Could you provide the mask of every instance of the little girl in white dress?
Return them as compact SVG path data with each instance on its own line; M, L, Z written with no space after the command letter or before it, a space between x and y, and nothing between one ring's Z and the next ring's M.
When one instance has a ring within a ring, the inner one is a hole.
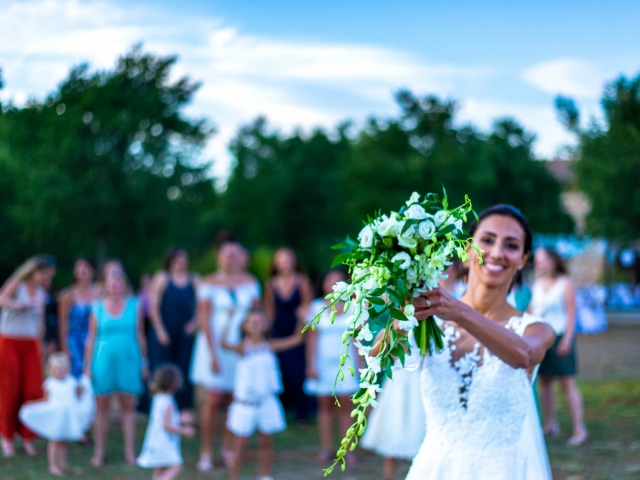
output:
M49 376L43 384L44 399L24 404L19 413L20 420L31 430L40 436L49 440L47 450L50 473L57 476L62 476L67 468L66 460L67 454L67 443L71 441L80 441L91 426L95 412L95 400L90 381L87 377L83 376L79 379L74 378L70 373L70 362L67 355L61 352L50 355L48 363L48 370Z
M188 423L192 420L190 415L181 416L174 395L182 386L184 380L180 369L175 364L165 364L155 370L151 389L155 392L152 400L149 420L141 453L137 460L138 467L147 468L154 468L153 480L173 480L178 476L182 468L183 461L181 453L180 436L193 437L196 432L194 427ZM188 424L182 426L183 422Z
M284 414L278 395L282 390L281 377L277 359L274 352L286 350L298 345L302 342L301 328L296 329L296 333L287 338L267 340L266 335L269 329L269 323L264 310L255 307L248 314L242 326L244 338L239 345L230 345L226 336L228 328L224 331L220 343L223 348L236 352L240 357L237 366L233 398L228 414L227 427L236 437L233 459L227 480L237 480L242 462L242 456L247 447L249 439L257 430L259 434L259 480L271 480L272 435L287 429Z

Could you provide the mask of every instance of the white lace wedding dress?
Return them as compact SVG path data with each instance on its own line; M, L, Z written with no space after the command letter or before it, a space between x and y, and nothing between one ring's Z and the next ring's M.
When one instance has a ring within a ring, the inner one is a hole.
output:
M443 329L445 336L445 349L438 354L423 359L421 375L421 387L427 422L427 435L408 473L407 480L552 480L548 458L535 406L531 384L532 379L525 370L512 368L476 342L473 349L461 355L456 344L461 334L452 326L445 323ZM526 313L524 316L511 318L506 326L521 336L530 324L542 321Z

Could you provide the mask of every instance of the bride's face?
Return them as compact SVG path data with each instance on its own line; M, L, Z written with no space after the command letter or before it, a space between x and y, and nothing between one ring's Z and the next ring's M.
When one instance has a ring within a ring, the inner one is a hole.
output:
M482 266L478 262L478 253L470 248L469 266L470 270L469 275L488 287L497 288L511 285L513 279L519 269L525 265L529 254L524 252L525 240L525 231L516 220L510 217L501 215L492 215L482 220L475 231L474 240L481 249L485 251Z

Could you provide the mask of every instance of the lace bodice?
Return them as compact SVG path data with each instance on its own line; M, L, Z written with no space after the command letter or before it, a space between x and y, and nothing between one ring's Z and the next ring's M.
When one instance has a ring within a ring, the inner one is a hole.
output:
M464 353L459 353L461 334L454 326L446 324L443 328L445 336L445 347L442 352L424 359L421 374L421 391L427 419L427 436L407 478L413 480L437 479L441 480L458 479L517 480L530 478L516 472L525 472L528 457L519 452L522 433L528 413L528 406L533 400L530 375L524 370L511 367L492 354L479 343L464 344ZM505 326L521 336L529 325L540 322L535 316L526 315L510 319Z

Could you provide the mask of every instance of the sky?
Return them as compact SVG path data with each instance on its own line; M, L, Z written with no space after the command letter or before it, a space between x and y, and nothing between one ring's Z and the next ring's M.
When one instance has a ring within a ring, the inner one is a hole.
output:
M255 0L0 0L0 66L5 83L0 99L22 105L28 97L43 98L65 78L72 66L86 62L94 69L108 68L135 43L141 41L149 52L179 55L175 76L188 75L203 83L186 113L197 118L206 117L218 130L204 149L201 160L214 161L213 174L224 179L232 161L226 148L239 127L264 114L273 127L287 133L298 127L307 132L318 126L330 129L348 119L358 123L373 115L387 118L398 114L392 94L403 87L419 95L432 94L458 101L458 124L471 123L486 132L497 118L513 117L536 135L535 152L539 158L554 158L576 140L558 123L552 101L558 93L575 98L585 123L601 115L599 103L605 84L621 75L634 76L640 73L640 1L548 0L529 1L503 0L392 0L259 1Z

